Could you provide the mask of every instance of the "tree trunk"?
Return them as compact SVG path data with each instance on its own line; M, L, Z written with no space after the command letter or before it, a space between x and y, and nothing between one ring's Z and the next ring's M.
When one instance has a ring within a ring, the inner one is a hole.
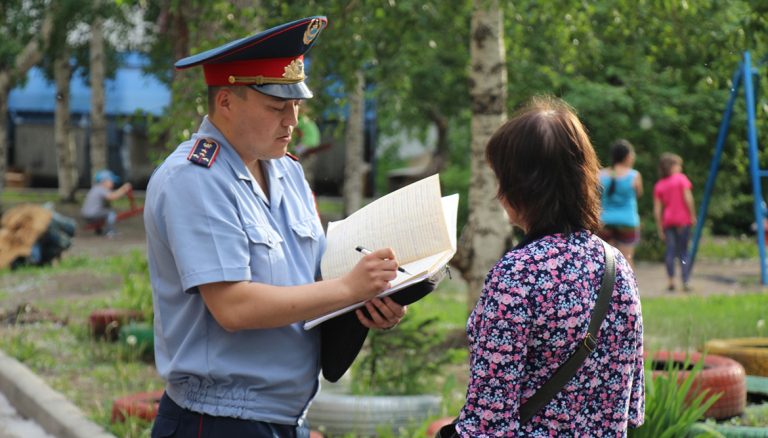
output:
M8 150L8 134L7 130L8 114L8 98L10 90L8 86L0 86L0 194L4 189ZM0 84L4 82L0 79ZM0 207L0 213L2 213L2 209Z
M364 144L364 92L365 80L363 72L359 70L356 74L356 83L354 87L349 93L349 112L346 126L345 141L345 164L343 194L343 205L345 217L359 209L362 204L363 180L365 172L365 164L363 160Z
M76 188L77 172L75 161L74 141L71 141L69 133L70 119L69 107L70 95L70 90L69 86L72 73L68 54L65 50L54 62L54 75L56 87L56 98L54 128L54 141L57 153L58 175L58 192L60 200L64 202L75 202L74 196Z
M497 0L476 0L471 22L470 53L471 58L470 89L472 110L471 179L469 194L469 216L467 225L462 232L458 266L468 283L468 307L473 307L480 293L486 274L504 252L511 227L496 197L496 181L492 171L485 163L485 146L491 135L506 119L507 75L503 37L503 15Z
M22 76L43 58L43 47L48 45L51 35L53 27L53 13L51 8L49 8L42 22L39 34L36 39L33 37L15 57L13 67L0 71L0 123L3 127L0 127L0 193L4 188L5 176L7 164L8 139L7 136L6 125L8 118L8 96L17 78Z
M106 120L104 109L104 86L105 70L103 20L102 16L97 16L93 21L91 30L90 51L91 97L91 119L90 142L90 174L92 178L99 170L107 168L107 143Z

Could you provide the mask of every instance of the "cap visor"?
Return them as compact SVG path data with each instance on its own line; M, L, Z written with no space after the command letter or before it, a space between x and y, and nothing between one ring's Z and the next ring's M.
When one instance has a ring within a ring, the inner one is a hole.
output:
M308 99L313 97L313 94L303 81L295 84L275 84L253 85L248 85L253 89L263 94L284 99Z

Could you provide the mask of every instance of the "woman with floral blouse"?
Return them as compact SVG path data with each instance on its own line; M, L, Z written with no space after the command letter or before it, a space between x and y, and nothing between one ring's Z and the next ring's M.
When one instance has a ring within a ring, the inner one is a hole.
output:
M536 437L540 436L575 437L626 437L627 427L642 425L644 414L644 388L641 308L634 274L626 259L615 249L616 278L609 306L598 336L597 346L562 390L526 423L521 425L519 409L554 373L584 340L605 268L604 246L596 234L600 225L599 164L584 128L570 107L555 98L537 98L496 131L486 147L486 157L498 180L497 196L511 223L525 231L525 238L501 258L488 274L480 297L467 323L470 353L470 375L466 402L455 425L457 435L464 437Z

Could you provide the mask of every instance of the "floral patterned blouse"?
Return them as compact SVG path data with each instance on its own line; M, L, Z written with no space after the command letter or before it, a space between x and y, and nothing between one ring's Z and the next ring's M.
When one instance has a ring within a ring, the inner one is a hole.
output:
M461 412L456 428L461 437L626 437L628 424L634 427L642 424L644 416L644 385L641 306L634 274L625 258L615 249L616 279L610 304L599 333L598 346L564 388L525 425L519 423L519 408L544 384L575 350L585 336L604 271L604 250L601 240L588 231L582 231L570 234L551 234L522 244L507 253L487 275L482 293L467 323L470 353L470 375L466 403Z

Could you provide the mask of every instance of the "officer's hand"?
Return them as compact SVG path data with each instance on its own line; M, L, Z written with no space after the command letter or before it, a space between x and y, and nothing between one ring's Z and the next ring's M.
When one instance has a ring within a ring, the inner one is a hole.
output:
M390 281L396 277L396 270L398 266L393 250L390 248L384 248L372 252L362 257L352 270L341 279L347 286L355 298L359 301L367 300L375 296L384 290L390 287Z
M383 299L375 298L365 303L364 309L357 309L356 314L361 324L370 329L390 329L397 325L407 312L407 307L399 304L388 297L381 298Z

